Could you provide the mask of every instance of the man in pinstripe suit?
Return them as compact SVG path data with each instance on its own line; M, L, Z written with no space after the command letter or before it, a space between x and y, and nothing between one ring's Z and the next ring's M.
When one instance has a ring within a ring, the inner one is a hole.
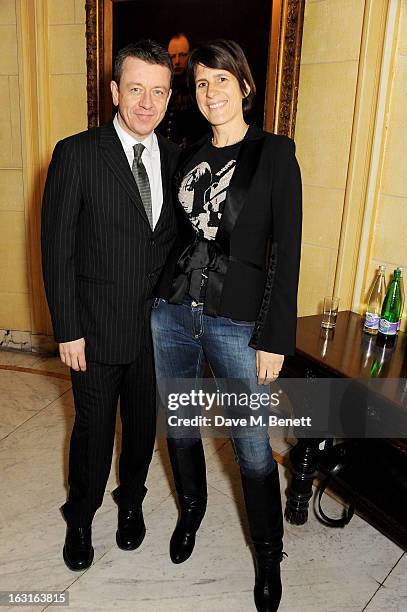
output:
M111 465L117 405L119 396L122 427L122 444L119 468L120 486L112 493L118 505L117 545L122 549L133 550L141 544L146 533L141 506L146 491L145 482L154 444L155 430L155 388L149 327L149 316L153 288L175 237L176 223L171 200L171 179L178 157L178 148L153 132L165 114L171 92L172 64L168 52L148 39L128 46L119 52L111 85L113 102L119 109L112 123L67 138L57 144L49 169L43 203L42 220L42 241L44 281L56 339L62 360L71 370L76 415L70 445L68 498L62 509L68 527L63 554L66 565L72 570L83 570L91 565L93 558L91 526L95 512L101 505Z

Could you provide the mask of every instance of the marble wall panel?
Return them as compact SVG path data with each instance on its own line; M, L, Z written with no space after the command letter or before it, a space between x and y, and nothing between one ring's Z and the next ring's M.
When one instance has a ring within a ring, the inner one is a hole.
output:
M16 23L16 13L15 0L1 0L0 5L0 25L10 25Z
M346 62L319 64L307 64L301 66L295 139L297 144L297 156L301 166L303 182L309 185L344 189L347 175L355 97L358 64L355 60Z
M336 250L332 248L327 248L304 243L302 249L300 277L298 296L298 308L299 316L305 316L321 312L322 305L324 297L332 293L333 284L334 266L336 258Z
M86 74L76 74L74 75L52 75L50 79L50 90L52 103L50 111L51 117L51 142L55 143L59 140L65 137L87 129L87 123L86 104Z
M1 229L0 252L0 285L1 291L15 293L19 292L24 293L28 292L28 284L25 231L25 220L23 212L7 211L0 211L0 225Z
M75 23L85 23L86 21L86 17L85 6L83 0L75 0Z
M389 261L399 261L407 264L407 198L382 195L379 202L379 207L375 230L375 236L373 252L373 258L377 260Z
M16 25L4 25L0 24L0 75L14 75L18 73L17 48L17 38Z
M22 170L6 169L0 169L0 210L15 211L24 211L23 182Z
M28 293L13 293L0 291L0 329L28 331L31 329L31 320L30 297Z
M308 0L305 4L303 46L302 44L301 59L302 63L331 62L350 60L357 60L359 56L360 40L365 0L326 0L315 2ZM339 31L338 26L339 20L343 25Z
M53 25L49 27L50 61L50 74L75 74L79 73L86 74L86 55L84 51L85 39L85 26L81 24L73 25Z
M341 223L344 194L344 189L333 189L303 184L303 241L309 244L330 248L337 247L338 243Z
M75 23L75 0L48 0L48 22L50 25L57 24L70 24ZM83 1L81 5L84 5Z

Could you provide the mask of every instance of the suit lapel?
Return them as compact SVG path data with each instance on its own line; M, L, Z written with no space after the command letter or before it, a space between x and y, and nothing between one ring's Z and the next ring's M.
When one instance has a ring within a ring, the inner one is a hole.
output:
M165 140L160 134L156 134L160 152L161 178L162 182L163 202L163 209L166 202L168 196L168 192L170 188L169 177L169 155Z
M101 148L103 158L106 163L122 186L126 191L136 206L138 210L149 227L149 222L142 202L138 190L136 182L130 169L128 161L119 138L113 125L113 122L100 127L100 139L99 144Z
M247 201L247 194L258 165L263 147L264 141L263 132L255 126L251 126L243 141L237 158L236 167L231 180L227 194L224 210L216 237L216 240L222 248L223 252L229 255L230 249L230 238L239 215L244 205Z
M158 230L167 217L167 212L172 202L172 196L171 192L172 188L171 171L171 164L169 146L168 148L166 139L158 133L156 133L158 143L160 151L160 157L161 175L163 199L160 215L154 229L154 232Z
M161 211L153 232L154 231L155 233L163 221L165 217L166 210L169 205L169 201L168 203L170 185L169 182L169 167L168 152L166 147L164 138L160 135L156 133L160 152L160 161L161 173L162 189L163 199Z

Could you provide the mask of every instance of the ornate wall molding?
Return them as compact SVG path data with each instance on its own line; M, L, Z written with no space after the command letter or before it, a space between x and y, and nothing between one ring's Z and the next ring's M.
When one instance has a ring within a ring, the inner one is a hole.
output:
M294 137L298 95L298 90L300 67L302 37L305 0L287 0L285 3L281 27L281 44L278 89L279 95L275 115L276 119L275 132L281 134L285 134Z
M88 115L88 127L93 128L99 126L100 102L100 85L99 70L100 62L104 60L100 48L101 39L100 22L100 17L103 13L103 3L99 0L86 0L86 48L87 56L86 60L87 66L87 93Z

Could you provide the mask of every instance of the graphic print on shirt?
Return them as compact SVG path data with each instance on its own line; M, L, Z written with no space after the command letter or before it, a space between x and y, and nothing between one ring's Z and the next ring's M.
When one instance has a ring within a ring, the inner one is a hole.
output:
M236 166L236 159L232 159L213 175L211 167L209 163L205 161L199 163L187 173L182 182L179 191L179 200L187 213L197 233L201 236L207 239L215 239L219 225L223 210L228 188Z

